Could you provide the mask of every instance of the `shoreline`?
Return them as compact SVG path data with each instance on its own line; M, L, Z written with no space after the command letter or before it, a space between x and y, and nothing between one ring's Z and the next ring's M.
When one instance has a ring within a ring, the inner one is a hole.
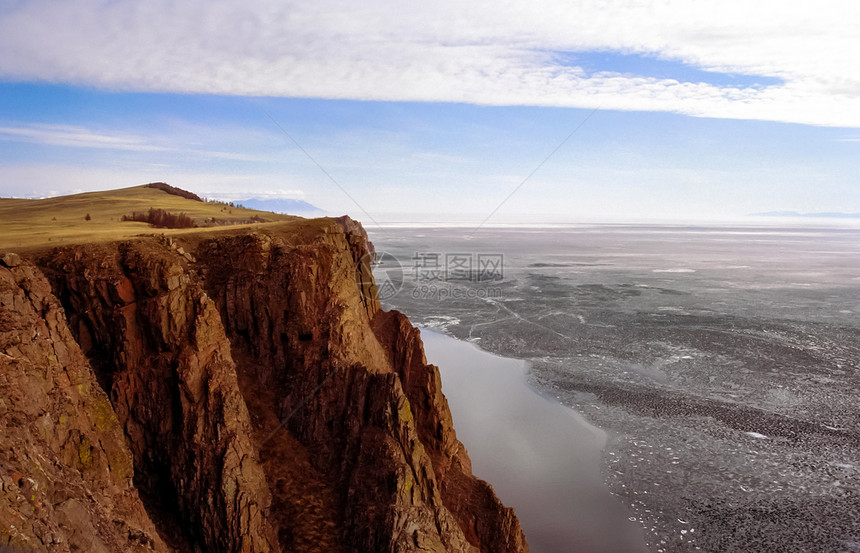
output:
M576 550L602 553L647 551L643 529L629 519L635 514L608 488L601 471L601 459L609 438L608 434L586 420L584 416L531 386L528 379L527 362L486 352L474 344L421 327L422 338L429 363L439 365L443 386L459 437L469 451L475 475L492 483L501 500L516 511L533 553L565 553Z

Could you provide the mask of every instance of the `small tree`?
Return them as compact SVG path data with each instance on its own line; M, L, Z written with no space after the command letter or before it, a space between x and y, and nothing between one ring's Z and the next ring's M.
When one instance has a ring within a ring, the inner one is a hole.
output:
M92 218L90 214L88 212L85 216L85 220L88 221L90 221Z

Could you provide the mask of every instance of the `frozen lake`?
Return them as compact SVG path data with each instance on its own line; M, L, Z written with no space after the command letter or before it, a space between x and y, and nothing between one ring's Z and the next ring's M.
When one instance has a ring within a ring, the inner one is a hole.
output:
M397 294L383 298L385 307L400 309L416 324L479 345L483 350L528 363L528 385L554 402L573 409L609 435L599 462L605 484L632 514L653 553L709 551L779 551L785 553L824 553L860 550L860 256L860 228L752 226L582 225L559 228L480 229L434 228L368 229L377 250L392 256L374 271L379 279L399 268ZM506 496L507 479L477 472L500 488L500 496L517 508L531 542L539 547L536 534L529 529L529 498L526 493L522 508ZM540 504L556 490L534 485L532 502ZM587 486L597 480L596 472L576 471ZM458 433L462 434L469 421L460 422L454 409ZM546 516L545 525L571 526ZM589 527L588 512L576 516ZM534 458L536 466L553 462ZM561 535L547 531L548 541Z

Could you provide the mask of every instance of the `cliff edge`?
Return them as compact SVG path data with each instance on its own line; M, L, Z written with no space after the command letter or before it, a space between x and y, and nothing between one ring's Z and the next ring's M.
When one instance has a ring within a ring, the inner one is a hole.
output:
M456 436L436 366L427 364L419 333L401 313L381 310L367 263L372 247L360 225L348 218L293 221L250 228L140 237L122 241L0 254L0 444L0 544L28 551L329 552L415 551L526 552L528 547L513 511L502 505L488 484L472 476L468 454Z

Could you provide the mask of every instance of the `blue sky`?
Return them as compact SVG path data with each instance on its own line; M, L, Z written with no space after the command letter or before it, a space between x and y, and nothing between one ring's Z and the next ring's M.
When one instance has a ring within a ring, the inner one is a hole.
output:
M809 12L782 4L723 2L703 13L699 3L581 2L440 4L432 8L382 2L295 4L268 1L187 3L79 1L60 5L36 0L0 5L0 195L34 197L130 186L159 179L213 198L236 200L252 197L297 197L335 214L347 213L364 220L421 219L479 221L516 189L494 217L498 222L736 218L748 213L775 210L860 212L860 66L851 52L860 51L851 3L826 3Z

